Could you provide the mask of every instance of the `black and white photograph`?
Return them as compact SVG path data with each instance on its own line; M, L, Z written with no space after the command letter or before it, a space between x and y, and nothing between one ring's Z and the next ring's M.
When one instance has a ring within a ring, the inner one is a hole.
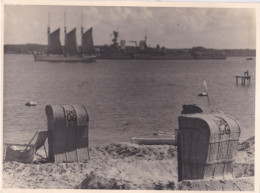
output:
M5 1L2 5L2 120L2 192L30 189L141 190L202 191L259 191L259 173L256 169L255 142L257 127L256 115L257 75L259 32L259 3L200 3L180 4L172 2L114 2L60 1L55 4L48 2Z

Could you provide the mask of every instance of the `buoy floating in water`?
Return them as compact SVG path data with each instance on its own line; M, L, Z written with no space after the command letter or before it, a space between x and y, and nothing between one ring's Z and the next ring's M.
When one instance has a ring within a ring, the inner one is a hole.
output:
M205 92L201 92L203 93L199 93L198 96L205 96L209 95Z
M27 106L36 106L38 104L36 102L30 101L25 104Z

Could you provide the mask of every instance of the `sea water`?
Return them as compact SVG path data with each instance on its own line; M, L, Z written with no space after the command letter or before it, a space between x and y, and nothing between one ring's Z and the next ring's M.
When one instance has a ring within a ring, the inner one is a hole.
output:
M98 60L94 63L67 63L35 62L32 55L17 55L5 54L4 59L4 106L3 138L5 143L28 143L36 131L47 130L47 120L45 112L45 106L55 104L82 104L87 108L90 119L89 135L91 146L103 145L115 142L130 142L130 136L145 136L159 130L172 133L178 128L178 117L182 110L182 104L196 104L200 106L208 105L207 97L196 96L204 89L203 83L206 79L211 107L219 110L235 118L241 126L241 141L255 135L255 60L248 60L244 57L231 57L224 60ZM242 75L248 69L251 76L251 84L246 86L236 85L235 75ZM37 102L37 106L28 107L24 104L29 101Z

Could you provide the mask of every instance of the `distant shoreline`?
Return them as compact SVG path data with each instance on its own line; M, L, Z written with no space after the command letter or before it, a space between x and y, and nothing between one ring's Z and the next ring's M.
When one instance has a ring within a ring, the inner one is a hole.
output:
M215 49L199 47L196 47L192 48L167 48L167 50L176 52L186 50L191 51L195 49L202 53L208 53L221 52L225 53L225 56L228 57L238 56L243 57L243 56L248 57L255 57L256 55L256 49ZM4 54L32 54L36 51L37 52L46 53L47 49L47 45L39 44L8 44L4 45ZM104 46L95 46L95 48L97 51ZM129 48L131 47L129 46L128 46Z

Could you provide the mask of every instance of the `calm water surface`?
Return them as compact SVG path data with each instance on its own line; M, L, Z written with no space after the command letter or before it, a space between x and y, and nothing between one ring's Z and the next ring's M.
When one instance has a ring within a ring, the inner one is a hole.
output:
M192 60L184 61L180 60L166 61L99 60L95 63L61 63L35 62L32 55L4 55L4 121L3 130L4 142L13 143L27 143L37 130L47 130L47 120L44 107L49 104L84 104L88 110L90 118L90 145L102 145L114 142L130 142L130 136L145 136L155 131L160 130L173 133L178 126L178 120L183 104L190 104L207 105L207 98L196 95L203 90L203 80L207 81L211 106L232 116L241 124L241 140L245 139L254 135L255 97L255 60L247 60L241 57L228 58L224 60ZM251 76L251 86L236 86L234 75L242 75L248 69ZM34 101L39 104L35 107L28 107L24 104L29 101Z

